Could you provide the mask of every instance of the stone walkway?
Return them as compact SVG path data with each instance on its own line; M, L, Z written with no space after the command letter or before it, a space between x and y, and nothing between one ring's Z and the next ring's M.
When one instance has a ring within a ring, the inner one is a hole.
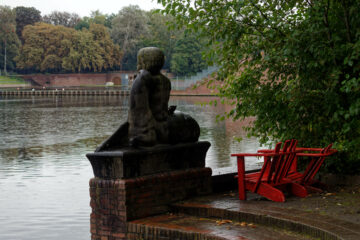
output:
M305 199L289 196L284 203L277 203L269 201L254 194L248 194L248 201L239 201L236 192L229 192L196 198L173 205L171 213L133 221L129 225L129 239L169 239L173 240L196 239L247 239L251 240L278 239L333 239L360 240L360 214L356 212L360 205L358 199L360 195L360 187L358 192L351 192L351 196L342 197L340 193L330 193L314 194ZM331 207L323 210L324 203L333 198L337 208L346 205L346 201L355 200L354 205L345 206L345 211L354 210L349 216L345 216L338 210L332 211Z

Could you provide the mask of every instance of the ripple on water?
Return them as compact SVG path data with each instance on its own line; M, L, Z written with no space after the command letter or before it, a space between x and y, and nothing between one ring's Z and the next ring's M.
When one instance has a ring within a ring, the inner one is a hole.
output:
M123 97L98 96L68 97L33 97L24 99L20 98L6 98L0 100L0 223L0 239L23 240L41 239L54 240L70 239L75 240L90 240L90 216L88 181L94 175L85 154L91 152L127 118L128 99ZM198 121L201 127L201 140L210 141L212 145L207 155L206 162L207 166L214 168L235 166L235 159L230 159L230 152L255 152L259 146L256 139L252 139L239 143L232 139L234 135L245 137L241 127L228 121L217 123L215 119L217 115L224 111L224 107L202 107L195 103L204 101L203 98L172 98L170 104L177 105L179 110L189 113ZM255 168L257 160L246 162L248 168Z

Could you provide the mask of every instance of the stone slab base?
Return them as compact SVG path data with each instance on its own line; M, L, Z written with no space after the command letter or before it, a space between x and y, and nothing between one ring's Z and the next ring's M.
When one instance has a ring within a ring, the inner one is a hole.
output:
M113 149L107 146L115 145L116 142L124 141L123 136L127 134L128 130L128 123L125 123L107 140L93 153L89 153L86 155L92 165L94 173L94 176L103 179L127 179L160 173L196 168L204 168L206 153L210 146L210 143L206 141L200 141L192 143L183 143L172 145L169 144L157 145L153 147L141 147L137 148L123 147L120 149Z

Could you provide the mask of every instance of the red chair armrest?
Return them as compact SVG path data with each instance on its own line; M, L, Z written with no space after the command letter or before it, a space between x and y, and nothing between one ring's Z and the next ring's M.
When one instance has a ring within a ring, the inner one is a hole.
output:
M316 151L319 152L324 149L322 148L305 148L299 147L301 148L296 148L295 151L296 152L313 151L312 152ZM274 151L273 149L261 149L256 152L260 153L270 153Z
M325 153L296 153L296 156L300 156L313 157L324 157L329 156L337 152L337 150L335 149L331 149L329 152Z
M298 152L305 151L320 151L324 149L322 148L296 148L296 151L300 151Z
M247 157L245 156L252 157L269 157L278 156L282 154L283 153L234 153L236 154L231 154L232 157Z
M269 153L274 152L274 149L261 149L256 152L260 153Z

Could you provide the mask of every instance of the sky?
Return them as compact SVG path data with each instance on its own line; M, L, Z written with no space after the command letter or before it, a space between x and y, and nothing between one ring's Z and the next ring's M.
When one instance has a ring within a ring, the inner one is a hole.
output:
M37 10L41 11L41 15L49 14L53 11L64 11L72 13L77 13L82 17L90 15L91 11L99 10L104 14L118 13L119 10L126 6L131 5L138 5L141 9L146 10L161 8L161 4L157 4L157 0L0 0L0 5L4 5L9 6L12 8L19 6L31 7L35 7Z

